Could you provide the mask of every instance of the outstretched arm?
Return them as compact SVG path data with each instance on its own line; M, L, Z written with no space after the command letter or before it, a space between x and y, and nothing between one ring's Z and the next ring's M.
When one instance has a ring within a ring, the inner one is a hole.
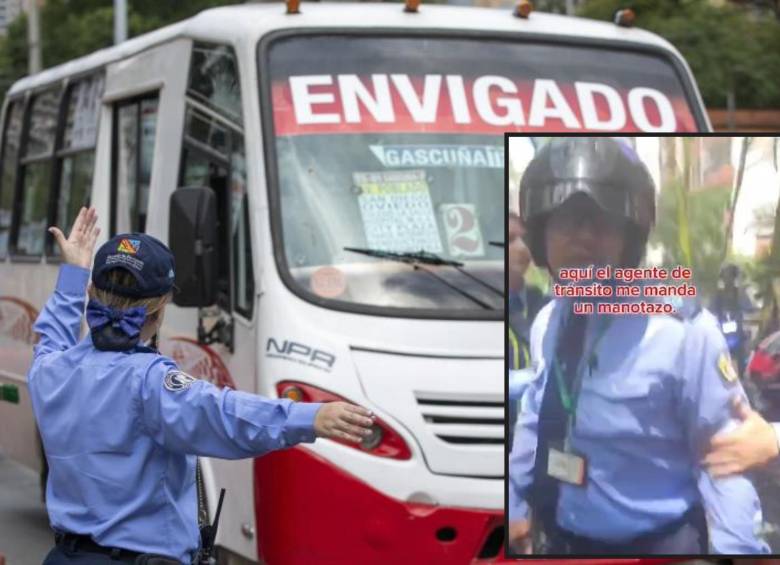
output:
M372 413L365 408L343 402L319 403L299 403L286 399L272 399L227 388L219 389L210 383L190 376L180 371L172 360L159 356L150 365L138 388L140 416L143 427L155 442L169 451L230 459L256 457L273 450L282 449L303 442L313 442L318 436L358 443L369 434L374 421Z

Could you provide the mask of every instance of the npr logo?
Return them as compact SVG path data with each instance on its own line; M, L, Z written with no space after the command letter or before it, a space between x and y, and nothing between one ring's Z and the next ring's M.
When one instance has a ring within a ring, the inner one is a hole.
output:
M278 341L274 338L269 338L266 347L266 356L268 357L284 359L306 365L329 371L331 370L336 360L336 356L322 350L314 348L302 343L289 340Z

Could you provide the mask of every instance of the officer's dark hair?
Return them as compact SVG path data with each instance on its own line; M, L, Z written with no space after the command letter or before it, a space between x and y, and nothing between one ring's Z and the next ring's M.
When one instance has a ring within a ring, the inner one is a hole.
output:
M627 141L604 137L565 137L552 139L539 150L526 169L520 182L520 209L526 228L526 240L536 265L548 268L545 235L546 225L551 213L573 196L583 194L591 198L604 210L627 220L624 235L624 250L620 266L635 267L642 261L651 228L655 220L655 185L647 168Z

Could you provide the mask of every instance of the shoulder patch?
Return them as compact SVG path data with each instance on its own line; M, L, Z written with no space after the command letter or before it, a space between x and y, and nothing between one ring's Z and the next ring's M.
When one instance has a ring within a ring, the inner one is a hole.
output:
M718 357L718 368L723 379L730 384L734 384L738 379L737 373L731 361L729 354L724 352Z
M163 385L166 389L172 392L179 392L188 389L197 379L188 374L178 370L171 370L166 374Z

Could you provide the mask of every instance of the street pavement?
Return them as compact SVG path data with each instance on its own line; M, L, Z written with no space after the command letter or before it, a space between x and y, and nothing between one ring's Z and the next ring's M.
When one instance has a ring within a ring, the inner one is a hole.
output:
M6 565L40 565L53 544L53 537L51 533L45 507L41 500L38 474L0 454L0 553L6 557Z

